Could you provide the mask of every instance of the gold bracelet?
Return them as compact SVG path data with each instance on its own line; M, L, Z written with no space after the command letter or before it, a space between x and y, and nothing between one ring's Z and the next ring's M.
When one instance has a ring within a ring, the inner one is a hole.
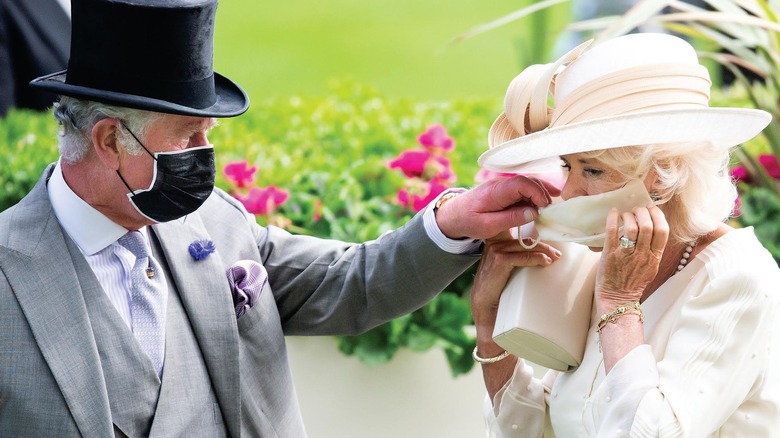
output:
M483 358L478 355L477 350L476 345L472 353L472 356L475 361L481 364L490 364L495 363L504 359L509 356L509 352L505 350L504 352L497 356L489 358Z
M453 198L465 192L465 190L453 189L448 189L437 201L434 205L433 211L434 215L442 205Z
M609 323L615 323L622 316L629 314L634 314L639 316L640 322L644 321L642 309L639 302L632 302L634 303L629 303L619 306L611 312L602 315L597 326L597 332L601 333L602 329Z

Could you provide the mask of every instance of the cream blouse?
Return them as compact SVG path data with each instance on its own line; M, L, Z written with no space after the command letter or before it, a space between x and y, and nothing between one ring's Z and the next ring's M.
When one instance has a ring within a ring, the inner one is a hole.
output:
M532 366L519 360L513 378L496 394L493 405L487 397L484 411L490 437L658 437L780 437L780 268L756 238L751 227L731 231L708 246L687 266L671 278L643 303L645 344L635 348L615 365L609 375L605 373L593 316L582 364L573 372L548 371L542 379L534 378Z

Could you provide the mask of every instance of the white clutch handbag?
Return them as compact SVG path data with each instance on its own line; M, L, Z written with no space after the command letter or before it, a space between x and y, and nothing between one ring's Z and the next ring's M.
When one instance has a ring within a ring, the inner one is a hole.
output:
M546 267L527 267L514 270L500 298L493 338L496 343L509 352L541 366L560 371L570 371L578 367L583 358L587 334L591 320L596 270L600 254L592 252L585 246L573 243L553 242L552 245L561 251L563 257Z

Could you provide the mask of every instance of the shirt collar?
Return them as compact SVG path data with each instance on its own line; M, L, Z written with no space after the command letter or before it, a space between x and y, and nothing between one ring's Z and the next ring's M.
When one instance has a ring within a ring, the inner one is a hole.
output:
M55 214L63 229L85 255L93 255L107 247L129 231L112 221L87 203L72 191L63 178L60 161L58 161L48 182L48 194Z

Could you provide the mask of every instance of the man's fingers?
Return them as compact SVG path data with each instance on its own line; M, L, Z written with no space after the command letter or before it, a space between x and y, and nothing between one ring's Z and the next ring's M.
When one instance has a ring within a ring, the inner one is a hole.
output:
M487 211L494 211L511 206L520 202L529 201L537 206L547 206L551 201L551 196L543 183L538 180L525 177L526 176L515 176L497 181L493 186L490 198L493 205L485 205Z
M539 179L539 180L547 191L552 197L556 197L560 196L562 191L560 187L557 186L551 182L543 179Z

